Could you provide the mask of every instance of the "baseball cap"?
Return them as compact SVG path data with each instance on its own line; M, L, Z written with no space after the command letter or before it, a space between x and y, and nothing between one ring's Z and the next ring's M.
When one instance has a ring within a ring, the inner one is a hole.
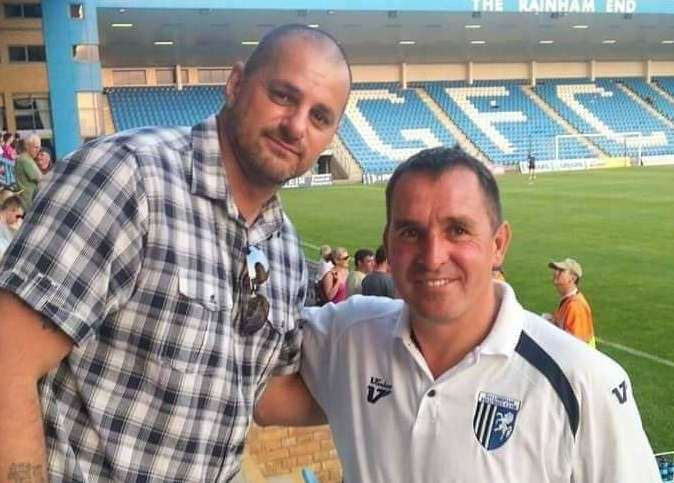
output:
M552 261L548 263L548 267L554 269L558 269L567 270L575 275L579 278L581 278L583 273L581 265L575 260L571 258L567 258L560 261Z

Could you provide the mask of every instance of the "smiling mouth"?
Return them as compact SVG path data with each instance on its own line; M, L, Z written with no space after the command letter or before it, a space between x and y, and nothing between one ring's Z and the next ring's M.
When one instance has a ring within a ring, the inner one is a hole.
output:
M438 288L449 285L452 281L452 279L447 278L438 279L426 280L417 281L416 284L421 286L425 288Z

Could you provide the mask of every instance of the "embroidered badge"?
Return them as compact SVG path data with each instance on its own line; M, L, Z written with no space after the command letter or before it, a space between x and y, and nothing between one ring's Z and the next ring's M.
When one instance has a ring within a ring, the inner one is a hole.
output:
M475 435L477 439L484 448L488 450L493 450L503 446L513 433L521 401L492 393L480 392L474 414L473 425Z

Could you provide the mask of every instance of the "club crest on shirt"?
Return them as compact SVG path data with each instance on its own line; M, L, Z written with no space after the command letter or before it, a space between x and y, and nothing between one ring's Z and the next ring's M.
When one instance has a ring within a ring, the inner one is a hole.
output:
M475 410L473 421L473 426L475 435L479 443L487 450L493 450L503 446L510 437L514 430L521 401L508 397L486 392L480 392Z
M384 397L389 395L392 391L392 384L388 383L384 378L378 377L371 377L370 382L367 387L367 402L374 404L379 400Z

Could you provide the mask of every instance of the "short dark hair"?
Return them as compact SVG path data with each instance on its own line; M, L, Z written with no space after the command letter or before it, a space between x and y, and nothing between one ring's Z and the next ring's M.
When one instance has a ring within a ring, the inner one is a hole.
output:
M386 230L390 222L392 197L396 185L402 176L409 173L424 173L436 177L447 171L457 168L465 168L475 174L489 207L489 216L493 230L497 229L503 222L502 210L498 185L491 171L481 162L464 151L457 145L452 148L439 147L422 150L397 166L386 187Z
M374 257L374 253L372 250L368 249L360 249L355 252L354 256L356 268L365 258L370 257Z
M377 249L375 253L375 264L380 265L387 261L387 256L385 247L381 244Z
M247 60L243 70L244 77L248 77L253 74L263 66L270 62L270 60L275 55L277 46L287 37L291 37L295 35L309 37L314 40L326 42L333 45L336 49L339 58L347 68L349 75L350 84L352 77L351 70L345 52L337 40L330 34L320 29L309 27L303 24L286 24L278 27L265 34L258 45L251 54Z

